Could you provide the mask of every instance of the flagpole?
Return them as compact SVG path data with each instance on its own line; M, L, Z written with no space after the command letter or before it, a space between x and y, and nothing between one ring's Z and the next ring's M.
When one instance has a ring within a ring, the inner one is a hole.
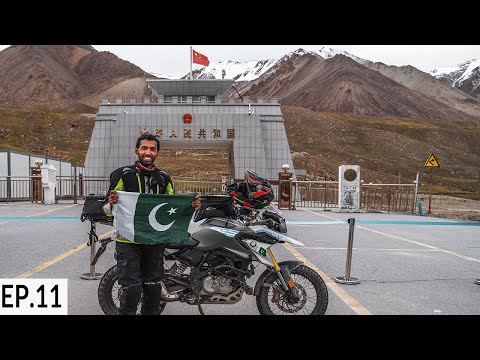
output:
M192 81L193 77L192 68L193 54L193 50L191 45L190 47L190 78Z

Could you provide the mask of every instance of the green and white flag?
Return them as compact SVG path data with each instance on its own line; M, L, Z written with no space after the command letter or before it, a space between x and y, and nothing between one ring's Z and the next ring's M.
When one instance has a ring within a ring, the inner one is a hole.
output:
M163 195L147 194L131 192L117 191L118 195L118 202L113 206L112 213L114 217L113 223L117 234L128 240L138 243L144 244L167 243L171 242L180 243L188 240L188 229L194 210L191 204L197 193L172 195Z

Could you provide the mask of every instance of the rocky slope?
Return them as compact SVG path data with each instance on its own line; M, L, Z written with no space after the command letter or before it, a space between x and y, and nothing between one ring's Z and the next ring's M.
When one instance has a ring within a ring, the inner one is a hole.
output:
M419 92L427 96L472 116L480 118L480 100L470 95L466 92L460 90L426 73L419 70L412 66L403 66L399 67L386 65L382 63L366 61L363 65L377 71L395 81L411 89Z
M98 106L102 97L109 94L108 90L121 82L135 78L148 78L152 77L137 66L119 58L115 55L108 52L99 52L90 46L62 45L18 45L6 48L0 52L0 105L12 105L25 107L42 105L52 107L79 102ZM140 90L143 94L146 85L142 83ZM131 93L140 92L138 88L133 88Z
M252 97L277 97L283 105L301 107L316 111L327 111L369 116L387 116L407 118L414 118L437 119L445 121L471 121L473 117L419 92L410 89L376 71L370 69L343 55L338 55L330 59L324 59L311 54L291 56L279 62L267 72L256 80L238 85L239 93Z

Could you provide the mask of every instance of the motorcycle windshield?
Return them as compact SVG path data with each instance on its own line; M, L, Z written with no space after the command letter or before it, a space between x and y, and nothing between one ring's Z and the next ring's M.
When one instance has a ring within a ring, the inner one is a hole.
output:
M269 204L269 205L264 208L265 209L269 211L277 214L281 216L282 215L283 215L279 208L278 207L272 203Z
M281 241L289 243L293 245L300 246L305 246L304 244L291 236L287 234L283 233L279 233L270 229L266 229L262 227L255 227L257 226L251 228L258 234L263 233L279 241Z

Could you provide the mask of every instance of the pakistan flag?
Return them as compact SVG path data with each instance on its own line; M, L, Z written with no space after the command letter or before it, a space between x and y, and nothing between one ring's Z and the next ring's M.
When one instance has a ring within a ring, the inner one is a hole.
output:
M187 232L194 210L191 205L197 193L172 195L158 195L118 191L118 201L112 210L114 226L118 234L127 239L136 243L146 244L167 243L171 242L180 243L188 240L188 234Z

